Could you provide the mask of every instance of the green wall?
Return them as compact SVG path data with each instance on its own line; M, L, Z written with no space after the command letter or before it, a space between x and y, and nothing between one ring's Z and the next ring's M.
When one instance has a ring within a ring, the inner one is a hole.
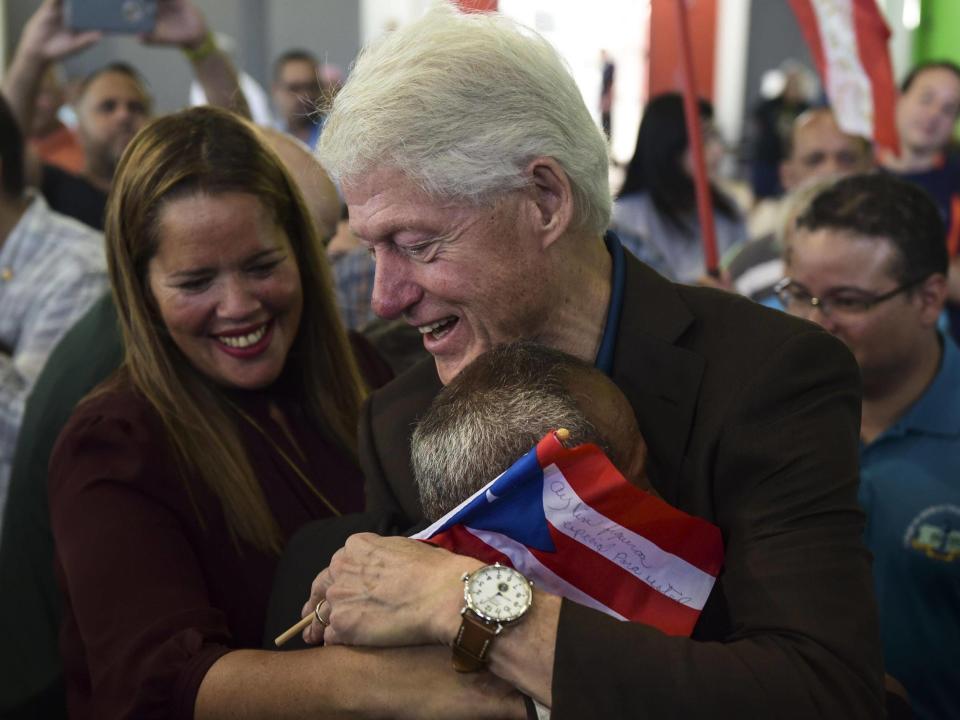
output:
M914 61L948 59L960 63L960 2L956 0L922 0L921 23L914 37Z

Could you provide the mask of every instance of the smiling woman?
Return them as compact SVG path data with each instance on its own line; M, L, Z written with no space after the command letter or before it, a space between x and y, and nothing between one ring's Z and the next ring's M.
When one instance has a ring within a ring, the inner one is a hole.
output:
M194 367L222 385L251 389L266 387L280 376L300 324L303 300L298 269L287 234L256 196L246 193L226 192L213 194L199 193L169 201L158 217L161 239L156 254L148 263L148 283L160 315L174 343Z
M339 321L319 241L296 184L253 126L224 111L202 107L157 120L135 137L122 158L109 204L106 234L111 281L127 354L120 370L81 402L57 443L50 470L50 505L60 583L66 598L61 643L71 717L192 716L198 689L210 667L233 649L260 647L271 579L281 548L297 529L311 520L357 511L363 504L361 476L356 464L355 428L366 388L353 353L363 351L369 381L385 379L372 356L355 340L353 348Z

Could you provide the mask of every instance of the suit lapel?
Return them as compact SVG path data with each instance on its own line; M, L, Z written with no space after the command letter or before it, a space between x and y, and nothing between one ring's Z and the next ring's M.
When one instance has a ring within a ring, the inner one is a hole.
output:
M394 504L400 508L411 523L419 521L422 517L418 492L410 464L410 441L415 424L442 388L433 358L427 357L371 396L367 410L371 418L372 436L364 437L363 425L361 429L361 446L375 448L374 458L361 458L367 478L368 510L371 502L381 502L381 490L388 486ZM371 485L374 476L378 481Z
M693 322L694 318L672 283L666 280L628 254L625 293L614 358L613 379L630 401L650 451L650 476L657 490L669 501L674 499L683 459L690 433L705 362L704 357L674 344Z

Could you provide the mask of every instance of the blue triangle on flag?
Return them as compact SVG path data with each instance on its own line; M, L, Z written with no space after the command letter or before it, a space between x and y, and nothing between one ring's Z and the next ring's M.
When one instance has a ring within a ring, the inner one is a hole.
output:
M469 527L501 533L529 547L548 552L555 551L543 508L543 474L534 448L516 462L494 482L488 490L485 502L471 503L472 507L458 521Z

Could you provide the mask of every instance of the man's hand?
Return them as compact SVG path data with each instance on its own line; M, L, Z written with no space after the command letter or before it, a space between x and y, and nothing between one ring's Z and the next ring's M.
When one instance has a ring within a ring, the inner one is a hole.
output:
M166 45L175 45L188 49L195 49L203 43L209 30L204 16L191 0L158 0L155 26L153 32L141 36L141 41L147 44Z
M368 533L352 535L331 560L331 565L318 576L312 585L310 598L303 609L302 616L313 613L320 600L327 600L320 612L329 622L325 628L315 619L304 633L304 640L309 643L364 645L381 647L426 644L448 644L453 640L460 622L459 611L463 603L461 575L483 565L480 561L451 553L418 541L397 537L387 538Z
M414 540L363 533L351 536L313 583L310 597L301 615L313 614L318 603L325 599L321 611L326 627L315 619L303 634L306 642L383 647L407 645L451 645L460 625L460 610L464 604L461 575L481 567L484 563ZM526 694L549 706L552 701L552 676L561 598L536 590L533 606L522 622L499 637L490 654L489 670Z
M17 54L24 54L34 62L44 64L58 60L91 46L101 39L102 33L98 31L75 32L65 26L64 21L63 0L45 0L24 27L18 47Z

